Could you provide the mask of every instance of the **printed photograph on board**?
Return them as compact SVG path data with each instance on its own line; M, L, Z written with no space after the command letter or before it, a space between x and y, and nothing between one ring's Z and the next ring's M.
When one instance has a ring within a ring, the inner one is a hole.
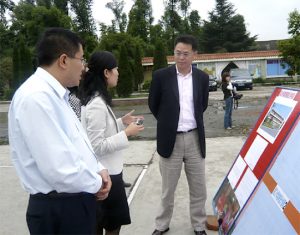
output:
M262 122L257 132L270 142L273 144L278 134L281 130L288 119L290 115L296 104L296 101L294 100L282 97L276 97L276 98Z

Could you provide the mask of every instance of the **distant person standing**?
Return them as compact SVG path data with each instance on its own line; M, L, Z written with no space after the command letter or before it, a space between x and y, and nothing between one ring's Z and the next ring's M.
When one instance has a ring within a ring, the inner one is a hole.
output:
M176 65L161 69L154 72L149 95L149 108L157 120L157 150L160 157L159 165L162 178L162 192L160 206L158 214L156 218L156 228L152 234L155 235L160 235L168 231L173 211L174 203L174 195L181 172L183 162L188 182L190 197L190 211L191 223L196 235L206 235L205 229L206 215L205 207L206 197L205 162L205 136L203 118L203 113L206 109L208 104L208 97L209 79L207 74L191 66L194 56L197 52L197 43L195 38L190 35L182 35L177 38L175 42L174 56Z
M46 31L37 46L38 67L34 74L26 80L16 92L11 103L8 116L8 121L10 148L12 160L24 189L30 194L26 217L28 227L31 234L95 234L96 199L101 200L107 198L111 185L111 181L107 171L97 160L91 145L80 123L68 103L69 93L67 87L78 86L84 66L82 42L78 36L69 30L58 28L53 28Z
M227 130L231 130L232 128L232 118L233 100L233 86L231 82L230 74L228 72L224 72L222 75L222 89L224 96L225 105L224 124L224 128Z
M88 63L88 70L85 74L79 88L79 97L82 104L81 115L81 122L86 131L98 158L108 170L112 181L112 187L108 198L98 203L97 224L97 235L103 234L103 228L106 235L118 235L122 225L131 224L128 204L123 179L123 165L124 157L121 151L129 146L128 136L137 135L145 126L136 124L136 120L144 117L138 116L133 116L132 111L120 118L116 118L112 110L112 99L109 93L108 89L116 86L118 82L118 71L117 62L113 54L107 51L101 51L92 54Z

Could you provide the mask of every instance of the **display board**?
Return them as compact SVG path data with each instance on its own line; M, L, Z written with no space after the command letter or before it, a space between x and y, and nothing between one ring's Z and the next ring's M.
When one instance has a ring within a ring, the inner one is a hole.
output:
M296 89L284 88L277 87L274 91L271 96L253 129L212 201L214 212L218 217L220 225L219 230L219 234L300 234L300 149L300 90Z

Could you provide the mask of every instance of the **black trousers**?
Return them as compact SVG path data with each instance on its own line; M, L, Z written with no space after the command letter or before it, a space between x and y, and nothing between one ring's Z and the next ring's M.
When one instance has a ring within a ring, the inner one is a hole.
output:
M48 194L40 194L30 195L26 216L27 224L31 235L32 234L49 234L53 235L58 234L95 234L96 222L96 200L94 194L82 193L72 194L52 192Z

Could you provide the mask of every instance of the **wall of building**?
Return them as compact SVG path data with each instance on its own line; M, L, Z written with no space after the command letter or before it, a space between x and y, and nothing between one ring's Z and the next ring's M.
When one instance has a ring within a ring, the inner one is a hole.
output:
M281 77L285 77L287 76L286 72L288 68L288 66L286 66L285 70L281 65L281 60L279 59L273 60L262 59L260 60L247 60L229 61L207 62L197 62L195 63L197 67L198 68L206 72L207 73L212 75L220 79L223 71L229 63L234 63L237 67L242 68L248 69L251 74L254 78L266 78Z

